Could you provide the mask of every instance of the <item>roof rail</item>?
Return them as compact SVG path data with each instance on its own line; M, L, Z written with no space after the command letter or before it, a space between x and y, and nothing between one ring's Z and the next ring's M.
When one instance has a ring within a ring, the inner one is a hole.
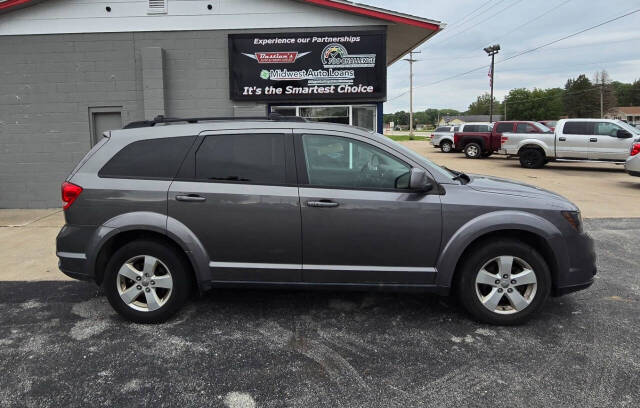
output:
M295 116L286 116L276 113L272 113L267 116L226 117L207 117L185 118L176 118L166 117L162 115L158 115L152 120L137 121L131 122L124 126L123 129L127 129L145 127L151 127L160 123L164 124L184 122L189 123L196 123L210 121L227 121L250 120L263 120L285 122L307 122L306 118Z

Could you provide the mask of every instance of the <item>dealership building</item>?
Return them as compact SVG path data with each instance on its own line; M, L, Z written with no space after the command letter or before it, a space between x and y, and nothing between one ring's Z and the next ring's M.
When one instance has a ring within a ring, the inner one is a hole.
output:
M121 127L127 123L163 115L169 117L264 116L270 112L301 116L311 120L350 124L382 132L382 104L387 98L387 67L441 30L445 24L429 19L339 0L0 0L0 208L46 208L60 206L60 183L105 131Z

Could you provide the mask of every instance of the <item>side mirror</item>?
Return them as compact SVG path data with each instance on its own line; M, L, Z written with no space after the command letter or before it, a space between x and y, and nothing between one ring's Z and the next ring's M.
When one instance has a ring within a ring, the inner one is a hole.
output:
M416 168L412 168L410 171L409 189L415 192L420 192L425 193L433 189L433 185L428 177L427 172L421 169Z
M619 129L616 134L617 138L628 138L632 137L631 133L626 130L623 129Z

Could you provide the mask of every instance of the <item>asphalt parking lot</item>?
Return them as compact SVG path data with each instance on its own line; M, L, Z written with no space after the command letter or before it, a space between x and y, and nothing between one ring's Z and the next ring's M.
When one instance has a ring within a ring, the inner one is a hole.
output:
M585 225L597 242L599 274L594 285L585 291L550 300L541 314L522 327L494 327L473 323L454 302L433 296L396 293L320 292L216 290L197 300L167 324L155 326L133 325L116 316L96 286L76 281L0 282L0 406L226 406L230 407L333 406L367 407L410 406L458 407L463 406L590 406L638 406L640 402L640 306L640 279L636 253L640 243L640 220L588 220Z

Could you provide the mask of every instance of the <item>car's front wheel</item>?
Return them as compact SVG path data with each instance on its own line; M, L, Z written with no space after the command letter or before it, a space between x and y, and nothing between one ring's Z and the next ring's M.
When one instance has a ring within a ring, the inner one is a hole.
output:
M535 169L542 168L547 162L544 152L540 149L536 148L525 148L520 151L519 156L519 160L522 168L526 168Z
M192 285L191 275L188 266L181 256L171 247L160 242L152 240L138 240L129 243L118 249L108 262L103 283L107 298L114 309L126 319L139 323L160 323L166 321L182 307L188 298Z
M507 241L503 240L476 246L464 260L458 273L457 290L461 302L467 311L482 322L500 325L513 325L522 323L543 306L551 290L551 279L549 270L542 256L533 248L519 241Z
M453 144L449 141L445 140L440 143L440 148L443 153L450 153L453 149Z

